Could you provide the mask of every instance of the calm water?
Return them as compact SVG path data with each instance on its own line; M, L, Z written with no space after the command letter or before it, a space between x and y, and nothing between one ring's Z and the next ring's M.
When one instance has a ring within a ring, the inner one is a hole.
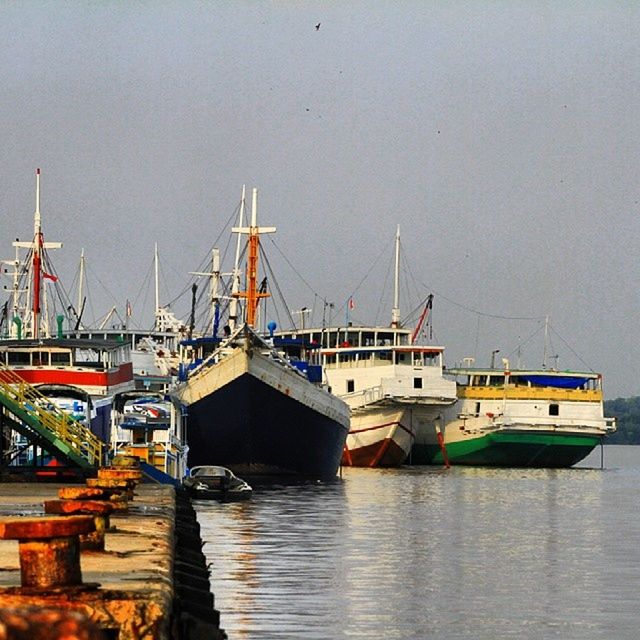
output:
M212 585L222 624L230 638L372 638L577 639L634 639L640 637L640 508L640 447L607 446L604 450L605 469L601 471L599 449L577 468L566 470L506 470L458 467L447 470L428 467L393 470L344 469L343 480L334 484L257 489L251 501L243 504L196 503L206 552L212 565Z

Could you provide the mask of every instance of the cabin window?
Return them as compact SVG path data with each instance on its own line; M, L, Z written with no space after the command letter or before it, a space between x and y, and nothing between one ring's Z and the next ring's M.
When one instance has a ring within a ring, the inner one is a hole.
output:
M552 416L558 416L559 414L559 405L555 403L553 403L549 405L549 415Z
M33 366L49 366L49 352L33 352L32 357L32 362Z
M30 365L30 354L27 352L8 352L8 365Z
M476 416L479 416L481 407L481 403L480 402L476 402L475 405L475 412Z
M347 393L353 393L355 389L354 379L350 379L346 381Z
M70 353L66 352L53 352L49 355L51 355L51 365L56 366L68 366L71 364L71 360Z
M413 385L414 389L422 389L423 387L423 381L421 377L415 377L413 380Z
M403 352L395 354L397 355L397 363L400 364L404 364L407 360L407 354Z

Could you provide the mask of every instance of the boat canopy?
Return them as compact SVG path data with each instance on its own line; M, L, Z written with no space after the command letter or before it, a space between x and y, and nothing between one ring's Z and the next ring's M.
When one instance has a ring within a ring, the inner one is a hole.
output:
M519 374L520 378L535 385L571 389L576 389L585 386L588 382L590 378L586 377L568 376L533 375L525 375Z

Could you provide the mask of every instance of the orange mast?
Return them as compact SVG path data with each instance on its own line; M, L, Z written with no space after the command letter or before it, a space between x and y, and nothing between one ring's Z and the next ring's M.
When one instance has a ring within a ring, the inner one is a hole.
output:
M232 229L233 232L249 234L248 243L247 274L247 289L236 294L240 298L245 298L247 301L245 320L249 326L254 327L257 315L257 310L260 299L268 297L270 294L265 291L258 291L258 281L259 235L265 233L272 233L276 231L276 227L257 227L257 189L254 187L252 195L252 207L251 222L249 227L237 227Z

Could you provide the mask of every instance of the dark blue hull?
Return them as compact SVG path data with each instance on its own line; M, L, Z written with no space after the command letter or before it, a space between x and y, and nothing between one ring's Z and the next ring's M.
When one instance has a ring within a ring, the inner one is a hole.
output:
M218 465L227 467L246 479L252 475L295 475L327 479L335 477L338 470L348 431L348 427L248 374L244 374L189 406L187 423L188 463L190 467L201 465Z

